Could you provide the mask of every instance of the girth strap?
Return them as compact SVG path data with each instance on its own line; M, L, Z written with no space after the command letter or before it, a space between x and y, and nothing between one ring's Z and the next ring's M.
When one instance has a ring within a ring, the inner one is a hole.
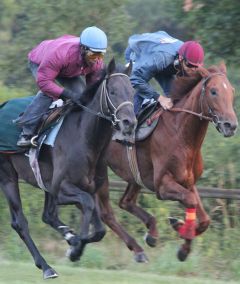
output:
M137 184L145 188L145 186L142 181L140 173L138 167L137 159L136 154L136 149L135 145L130 145L132 146L126 146L127 150L127 156L130 169Z

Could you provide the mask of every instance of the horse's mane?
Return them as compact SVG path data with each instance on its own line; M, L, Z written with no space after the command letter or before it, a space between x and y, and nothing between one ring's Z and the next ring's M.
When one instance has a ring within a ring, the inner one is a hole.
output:
M83 105L86 105L91 102L100 85L103 81L106 75L106 68L105 68L100 71L99 72L99 79L97 81L90 85L86 87L84 91L82 92L80 96L80 100Z
M178 101L188 93L200 82L203 77L210 73L214 73L219 72L219 68L216 66L212 66L207 69L203 68L203 67L197 72L190 76L176 76L172 83L170 92L170 96L173 102L175 103Z
M106 76L107 72L107 68L106 67L100 71L99 72L99 79L94 83L86 88L82 93L80 97L81 103L83 103L85 105L91 102L101 83L102 83ZM118 63L118 64L115 65L115 68L114 73L123 73L126 68L124 65Z
M176 76L172 83L170 92L170 96L173 102L174 103L175 103L180 100L183 97L196 86L198 82L202 79L202 77L199 73L195 73L194 75L188 77L182 76Z

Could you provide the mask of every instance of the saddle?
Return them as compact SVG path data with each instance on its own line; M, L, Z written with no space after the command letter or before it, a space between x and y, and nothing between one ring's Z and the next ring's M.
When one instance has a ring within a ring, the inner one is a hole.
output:
M42 117L42 121L38 128L37 133L40 133L47 129L58 122L60 118L64 116L71 111L73 104L70 102L68 102L62 105L62 106L51 109Z
M145 108L141 110L137 116L138 123L137 126L135 134L135 141L141 141L147 138L154 130L158 122L159 118L160 117L154 118L153 118L155 113L159 111L160 107L160 105L157 101L153 101L155 102L148 104Z
M49 110L46 114L44 114L39 125L37 129L36 134L33 138L33 145L36 146L41 143L42 138L43 134L46 138L46 136L59 121L59 120L72 110L73 104L71 101L64 103L63 105Z

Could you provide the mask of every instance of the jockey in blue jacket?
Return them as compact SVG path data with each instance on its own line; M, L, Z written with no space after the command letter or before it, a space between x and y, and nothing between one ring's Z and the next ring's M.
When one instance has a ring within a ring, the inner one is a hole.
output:
M130 79L133 86L136 91L134 98L134 108L136 114L146 104L154 100L158 100L161 106L165 109L170 109L172 106L172 102L169 97L170 86L175 74L180 71L182 75L187 74L194 69L204 64L204 52L202 47L197 41L188 41L184 43L181 41L172 37L164 31L158 31L153 33L136 34L131 36L128 42L128 46L125 52L125 58L128 63L131 59L133 62L133 69ZM163 97L148 83L153 77L160 85L163 91Z

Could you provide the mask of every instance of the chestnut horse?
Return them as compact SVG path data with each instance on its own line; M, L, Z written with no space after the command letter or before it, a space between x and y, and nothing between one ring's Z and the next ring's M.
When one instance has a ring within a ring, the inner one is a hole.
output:
M174 228L185 241L178 253L179 260L184 261L190 252L192 240L207 229L210 223L210 219L204 209L197 190L196 183L203 171L203 164L201 152L201 148L210 120L224 137L229 137L235 134L238 123L233 107L233 96L234 90L226 76L226 64L222 63L218 66L213 66L207 70L203 68L189 77L177 77L173 83L171 97L174 102L174 108L169 111L165 111L160 115L158 123L153 133L146 139L135 144L136 153L140 177L144 186L155 193L158 199L163 200L179 201L186 209L185 223L175 219L171 219L171 223ZM158 235L155 218L146 212L135 203L141 187L136 181L129 165L126 146L122 144L112 141L107 149L107 163L116 174L128 183L126 190L119 203L120 207L138 217L146 226L148 230L146 241L151 246L155 246ZM109 203L109 194L107 173L105 173L106 179L104 185L98 190L98 197L101 208L102 219L126 244L128 248L134 252L136 261L141 262L148 261L143 250L131 236L119 225L115 219L113 211Z

